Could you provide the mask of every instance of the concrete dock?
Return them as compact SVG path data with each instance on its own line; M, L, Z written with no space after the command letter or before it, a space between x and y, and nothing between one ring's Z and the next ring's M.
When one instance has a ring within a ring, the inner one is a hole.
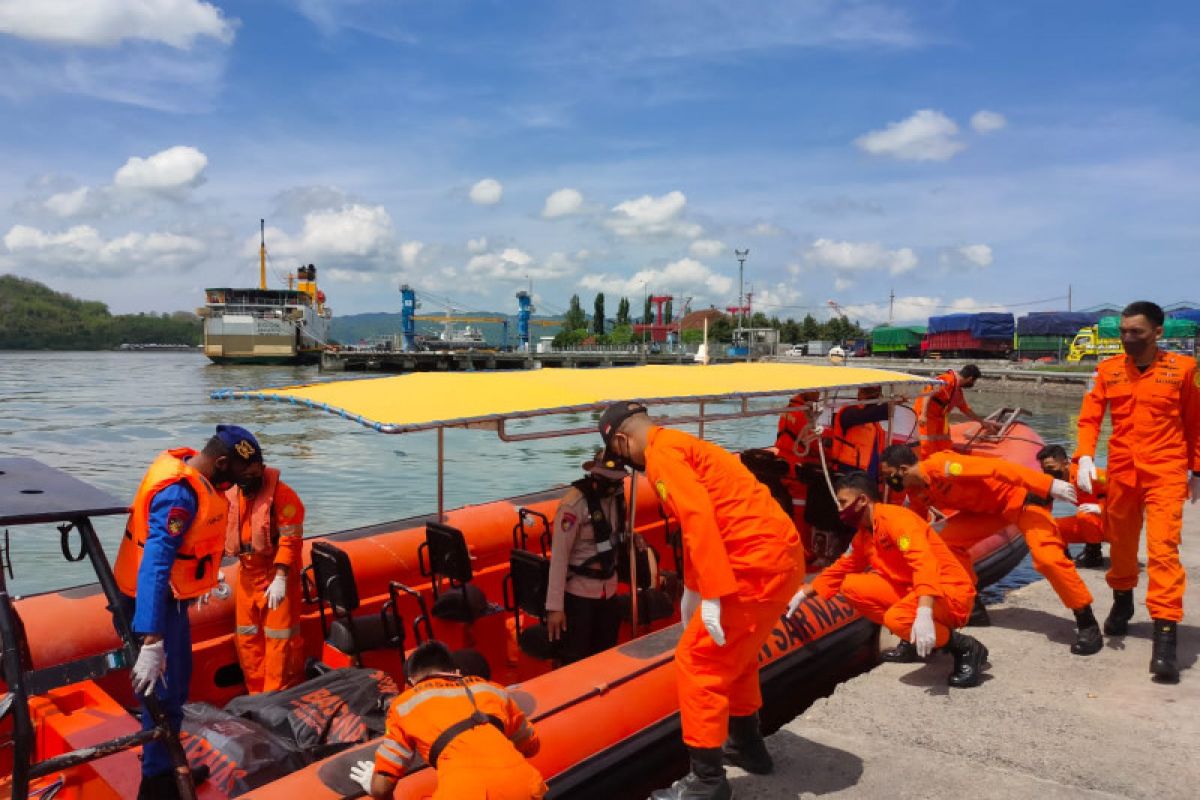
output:
M936 654L929 664L884 664L842 685L767 740L778 767L773 775L762 777L729 771L737 800L779 800L795 798L962 798L969 800L1024 798L1139 798L1165 800L1200 797L1200 670L1194 669L1200 647L1200 609L1195 600L1200 582L1200 504L1185 509L1182 557L1189 576L1185 610L1192 618L1179 625L1180 684L1158 685L1150 680L1151 625L1143 604L1146 581L1144 572L1136 594L1137 610L1127 636L1107 639L1105 649L1091 657L1073 656L1068 649L1074 635L1073 620L1044 579L1009 594L1003 603L990 607L993 626L967 630L989 648L991 665L980 687L951 691L944 682L951 665L950 655ZM1112 601L1101 570L1081 570L1102 620ZM884 648L896 641L885 631Z

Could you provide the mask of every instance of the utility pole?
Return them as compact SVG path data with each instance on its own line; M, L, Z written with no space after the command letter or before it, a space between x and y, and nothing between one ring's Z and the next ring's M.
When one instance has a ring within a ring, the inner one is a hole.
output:
M739 312L739 327L745 328L745 314L744 309L745 305L744 298L744 264L749 254L749 249L739 250L735 250L735 256L739 262L739 298L738 302Z
M1067 306L1068 306L1067 310L1072 312L1072 285L1070 284L1068 285Z
M894 316L894 306L895 296L894 287L890 290L889 299L889 309L888 322L889 326L892 325Z

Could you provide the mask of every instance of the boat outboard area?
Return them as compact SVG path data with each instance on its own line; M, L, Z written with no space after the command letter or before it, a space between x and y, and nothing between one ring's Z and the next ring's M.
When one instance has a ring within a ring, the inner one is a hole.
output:
M374 759L388 704L405 685L407 657L433 639L447 644L461 670L504 685L542 742L530 760L558 798L641 797L683 764L673 651L679 639L686 535L643 473L631 472L619 491L625 517L611 530L613 603L618 622L615 644L566 664L548 629L547 597L557 509L576 473L541 491L455 508L445 507L446 486L471 477L456 474L450 459L458 430L489 430L508 443L572 436L598 448L596 416L614 401L638 401L661 425L686 427L703 439L719 438L722 425L756 417L782 418L804 407L816 466L805 479L810 504L824 492L824 518L795 502L797 472L773 440L741 453L742 460L799 524L812 573L837 559L850 543L831 495L843 408L880 408L868 451L916 439L911 401L937 381L885 369L762 363L452 374L422 373L254 390L219 390L212 397L229 402L227 416L253 429L255 403L286 404L298 417L327 412L383 434L436 437L437 508L405 509L397 497L397 521L308 534L302 545L303 596L295 623L306 661L304 682L278 692L249 695L236 647L234 603L220 600L190 609L193 665L188 709L179 746L194 768L203 764L209 775L192 796L309 799L357 796L364 790L349 774L356 762ZM24 775L30 798L59 785L59 797L130 798L138 793L138 721L126 710L136 706L127 675L135 646L113 628L107 563L96 563L100 584L13 599L0 590L0 622L5 622L5 682L26 711L5 718L4 729L19 738L37 729L37 738L2 764L4 776ZM811 595L778 621L759 653L763 728L778 727L835 684L878 663L880 628L841 595ZM1002 409L984 425L956 425L950 434L961 451L1036 468L1041 438L1021 420L1020 409ZM999 524L972 543L968 555L981 587L1004 577L1027 553L1020 529ZM396 797L432 795L436 770L412 765L396 785ZM66 757L111 740L123 745L98 760ZM57 518L79 530L91 512L81 507ZM224 582L237 586L240 566L236 556L222 564Z

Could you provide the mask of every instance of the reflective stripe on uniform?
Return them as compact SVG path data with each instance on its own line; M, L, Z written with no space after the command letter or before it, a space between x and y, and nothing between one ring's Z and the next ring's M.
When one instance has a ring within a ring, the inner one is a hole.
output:
M298 634L301 630L297 627L282 629L264 628L265 637L271 639L289 639Z
M806 498L793 498L792 502L794 506L806 506Z
M385 737L381 742L376 752L377 757L381 757L385 760L399 767L404 768L413 759L414 753L394 740Z
M394 707L393 713L398 716L404 716L426 700L439 697L465 697L464 689L460 686L435 689L424 689L403 703ZM491 693L507 701L510 696L500 687L485 683L473 684L470 689L477 693Z
M296 525L290 525L280 526L278 529L280 536L303 536L303 526L298 524Z
M921 435L918 437L920 441L944 441L951 440L951 436L943 434L935 434L931 435Z
M259 629L257 625L239 625L235 627L235 635L250 636L258 634Z

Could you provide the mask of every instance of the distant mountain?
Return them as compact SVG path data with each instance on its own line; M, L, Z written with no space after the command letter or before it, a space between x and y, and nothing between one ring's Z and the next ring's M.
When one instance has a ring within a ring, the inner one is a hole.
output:
M397 312L371 312L339 316L332 319L331 337L342 344L351 344L399 334L401 329L401 314ZM468 323L480 331L488 343L499 346L504 344L504 326L500 322ZM517 315L506 315L500 312L474 311L459 314L465 317L507 317L509 344L514 344L517 332ZM435 336L443 330L441 325L422 319L417 322L417 335ZM556 325L534 325L532 335L535 340L540 336L556 334L560 328ZM466 323L455 322L454 329L460 332ZM533 320L544 320L548 318L535 316Z
M111 349L123 344L199 345L202 335L202 323L197 316L189 312L112 315L104 303L78 299L68 294L55 291L36 281L4 274L0 279L0 349L43 350L94 350Z

